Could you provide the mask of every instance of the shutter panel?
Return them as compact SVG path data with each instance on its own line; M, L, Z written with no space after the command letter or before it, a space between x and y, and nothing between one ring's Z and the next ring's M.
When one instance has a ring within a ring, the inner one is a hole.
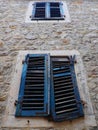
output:
M48 94L49 96L50 81L49 74L50 64L49 55L47 54L30 54L26 56L25 61L23 67L22 75L21 80L19 95L18 100L16 112L16 115L14 116L47 116L49 113L49 99Z
M83 109L80 98L77 84L75 72L74 67L74 59L71 57L52 57L51 60L51 77L51 113L54 120L57 121L69 120L80 117L84 115L83 113Z
M36 2L34 5L33 15L31 16L31 20L42 20L46 18L46 3L44 2Z
M50 19L53 20L64 20L64 17L62 13L64 12L62 11L63 9L62 5L64 5L60 2L50 2Z

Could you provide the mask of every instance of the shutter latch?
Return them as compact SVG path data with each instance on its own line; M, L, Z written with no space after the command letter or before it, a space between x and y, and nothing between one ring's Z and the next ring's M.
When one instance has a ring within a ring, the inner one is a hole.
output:
M17 104L22 104L23 101L21 100L19 101L15 100L14 105L17 106Z
M76 102L79 103L83 105L85 107L87 104L87 102L83 100L78 101Z
M15 100L14 105L17 106L18 102L19 101Z
M82 104L85 108L87 104L87 102L83 100L82 100L81 101Z

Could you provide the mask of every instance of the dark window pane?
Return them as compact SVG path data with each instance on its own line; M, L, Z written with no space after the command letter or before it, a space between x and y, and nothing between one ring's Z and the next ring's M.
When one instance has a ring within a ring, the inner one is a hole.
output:
M43 18L44 17L45 19L45 8L36 8L35 13L35 17L38 18Z
M50 3L50 7L59 7L59 3L55 2L57 3L54 2L52 3Z
M36 3L36 7L45 7L45 3Z
M60 10L60 8L51 8L50 12L50 16L53 17L61 17Z

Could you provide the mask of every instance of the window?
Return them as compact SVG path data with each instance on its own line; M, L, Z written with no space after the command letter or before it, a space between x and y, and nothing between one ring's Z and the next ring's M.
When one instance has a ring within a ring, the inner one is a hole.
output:
M45 1L42 2L30 1L28 5L28 9L27 7L25 22L28 23L36 23L51 22L71 22L71 20L67 4L65 1L60 1L58 2L54 1L48 2L50 1L46 2L47 1L43 2Z
M64 20L64 16L65 18L63 8L63 3L61 2L35 2L33 5L33 9L31 17L31 20Z
M20 89L17 104L16 112L15 116L17 117L34 116L46 116L51 115L54 121L60 121L74 119L83 116L83 109L79 94L78 89L75 72L74 67L75 60L75 56L62 56L64 57L58 56L51 56L48 54L28 54L25 58L25 60L23 66L22 74L21 78Z

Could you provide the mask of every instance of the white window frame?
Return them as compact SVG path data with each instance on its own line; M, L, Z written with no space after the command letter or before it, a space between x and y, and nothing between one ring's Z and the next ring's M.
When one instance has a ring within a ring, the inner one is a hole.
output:
M68 4L64 1L54 1L57 2L62 2L63 6L62 4L62 8L63 12L62 12L64 16L64 20L31 20L32 13L34 9L34 5L33 7L34 3L38 2L42 2L40 1L31 1L30 3L29 1L28 9L27 10L25 19L25 23L38 23L51 22L49 23L53 22L51 23L56 22L62 22L60 23L64 22L67 23L71 22L71 17L70 19L69 11L67 5ZM49 1L49 2L53 2L51 1ZM47 2L48 2L48 1L47 1Z

